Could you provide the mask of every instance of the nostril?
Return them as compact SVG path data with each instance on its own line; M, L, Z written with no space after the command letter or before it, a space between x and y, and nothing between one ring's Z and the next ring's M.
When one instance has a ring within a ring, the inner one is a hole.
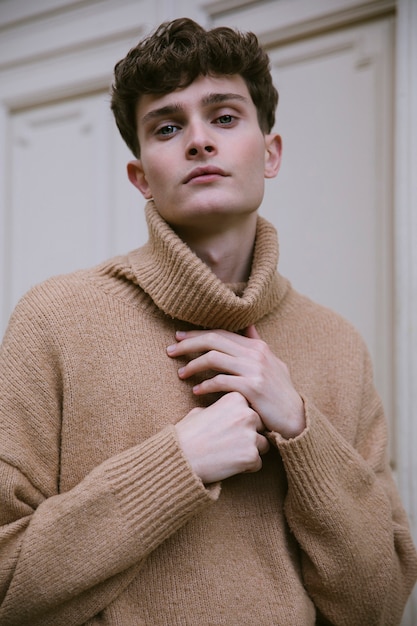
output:
M205 148L199 148L198 146L194 146L188 149L188 154L191 156L195 156L197 155L204 150L204 152L211 154L214 150L214 147L211 145L207 145L203 147Z

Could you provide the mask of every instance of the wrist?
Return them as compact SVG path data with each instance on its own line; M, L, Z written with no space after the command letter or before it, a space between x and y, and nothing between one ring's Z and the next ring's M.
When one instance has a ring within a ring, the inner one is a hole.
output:
M285 439L293 439L297 437L302 434L306 427L306 418L305 414L304 405L302 398L297 394L297 400L289 413L290 417L286 420L285 427L280 430L280 435Z

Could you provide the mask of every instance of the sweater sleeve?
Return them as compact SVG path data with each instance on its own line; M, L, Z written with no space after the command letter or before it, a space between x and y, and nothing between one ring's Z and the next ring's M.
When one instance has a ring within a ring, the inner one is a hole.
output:
M288 492L285 504L285 513L290 528L301 548L302 569L305 587L325 621L338 626L356 624L387 626L399 624L404 607L417 575L417 556L411 537L405 512L402 507L387 459L386 423L381 403L373 387L370 360L365 350L365 361L361 404L363 409L357 419L356 439L353 446L308 399L304 398L307 421L306 430L297 438L287 441L275 433L271 435L278 447L287 473Z
M219 497L219 487L206 488L193 473L180 449L173 426L168 426L151 438L106 460L67 493L59 493L60 383L57 359L26 311L25 324L17 314L9 328L0 353L0 625L69 626L83 623L106 607L132 580L150 552L194 516Z

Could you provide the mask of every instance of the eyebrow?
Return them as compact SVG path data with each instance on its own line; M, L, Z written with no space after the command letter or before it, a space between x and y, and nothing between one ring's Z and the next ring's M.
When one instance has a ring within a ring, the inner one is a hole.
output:
M178 103L173 103L150 111L143 116L142 123L146 125L149 121L163 117L168 117L174 114L184 112L184 108L182 104ZM237 101L245 103L248 103L248 98L236 93L209 93L202 99L201 104L205 107L214 104L219 104L231 101Z

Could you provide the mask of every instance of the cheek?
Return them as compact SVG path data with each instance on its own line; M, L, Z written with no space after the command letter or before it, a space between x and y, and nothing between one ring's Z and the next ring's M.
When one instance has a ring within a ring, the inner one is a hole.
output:
M245 151L242 156L243 160L242 165L242 172L244 176L244 181L253 185L263 188L265 168L265 153L263 148L256 144L253 148Z
M242 183L248 196L254 201L260 204L263 198L265 185L264 172L265 172L264 149L259 147L259 144L255 149L245 155L245 167L241 170L245 172L245 179Z
M265 142L263 136L256 137L248 137L247 141L242 144L240 153L242 160L245 164L247 172L248 170L259 176L260 172L264 173L265 163L265 153L266 155Z
M163 166L159 160L155 161L150 163L150 165L148 161L148 168L145 168L145 175L148 186L151 193L154 198L159 194L164 191L169 184L169 169Z

